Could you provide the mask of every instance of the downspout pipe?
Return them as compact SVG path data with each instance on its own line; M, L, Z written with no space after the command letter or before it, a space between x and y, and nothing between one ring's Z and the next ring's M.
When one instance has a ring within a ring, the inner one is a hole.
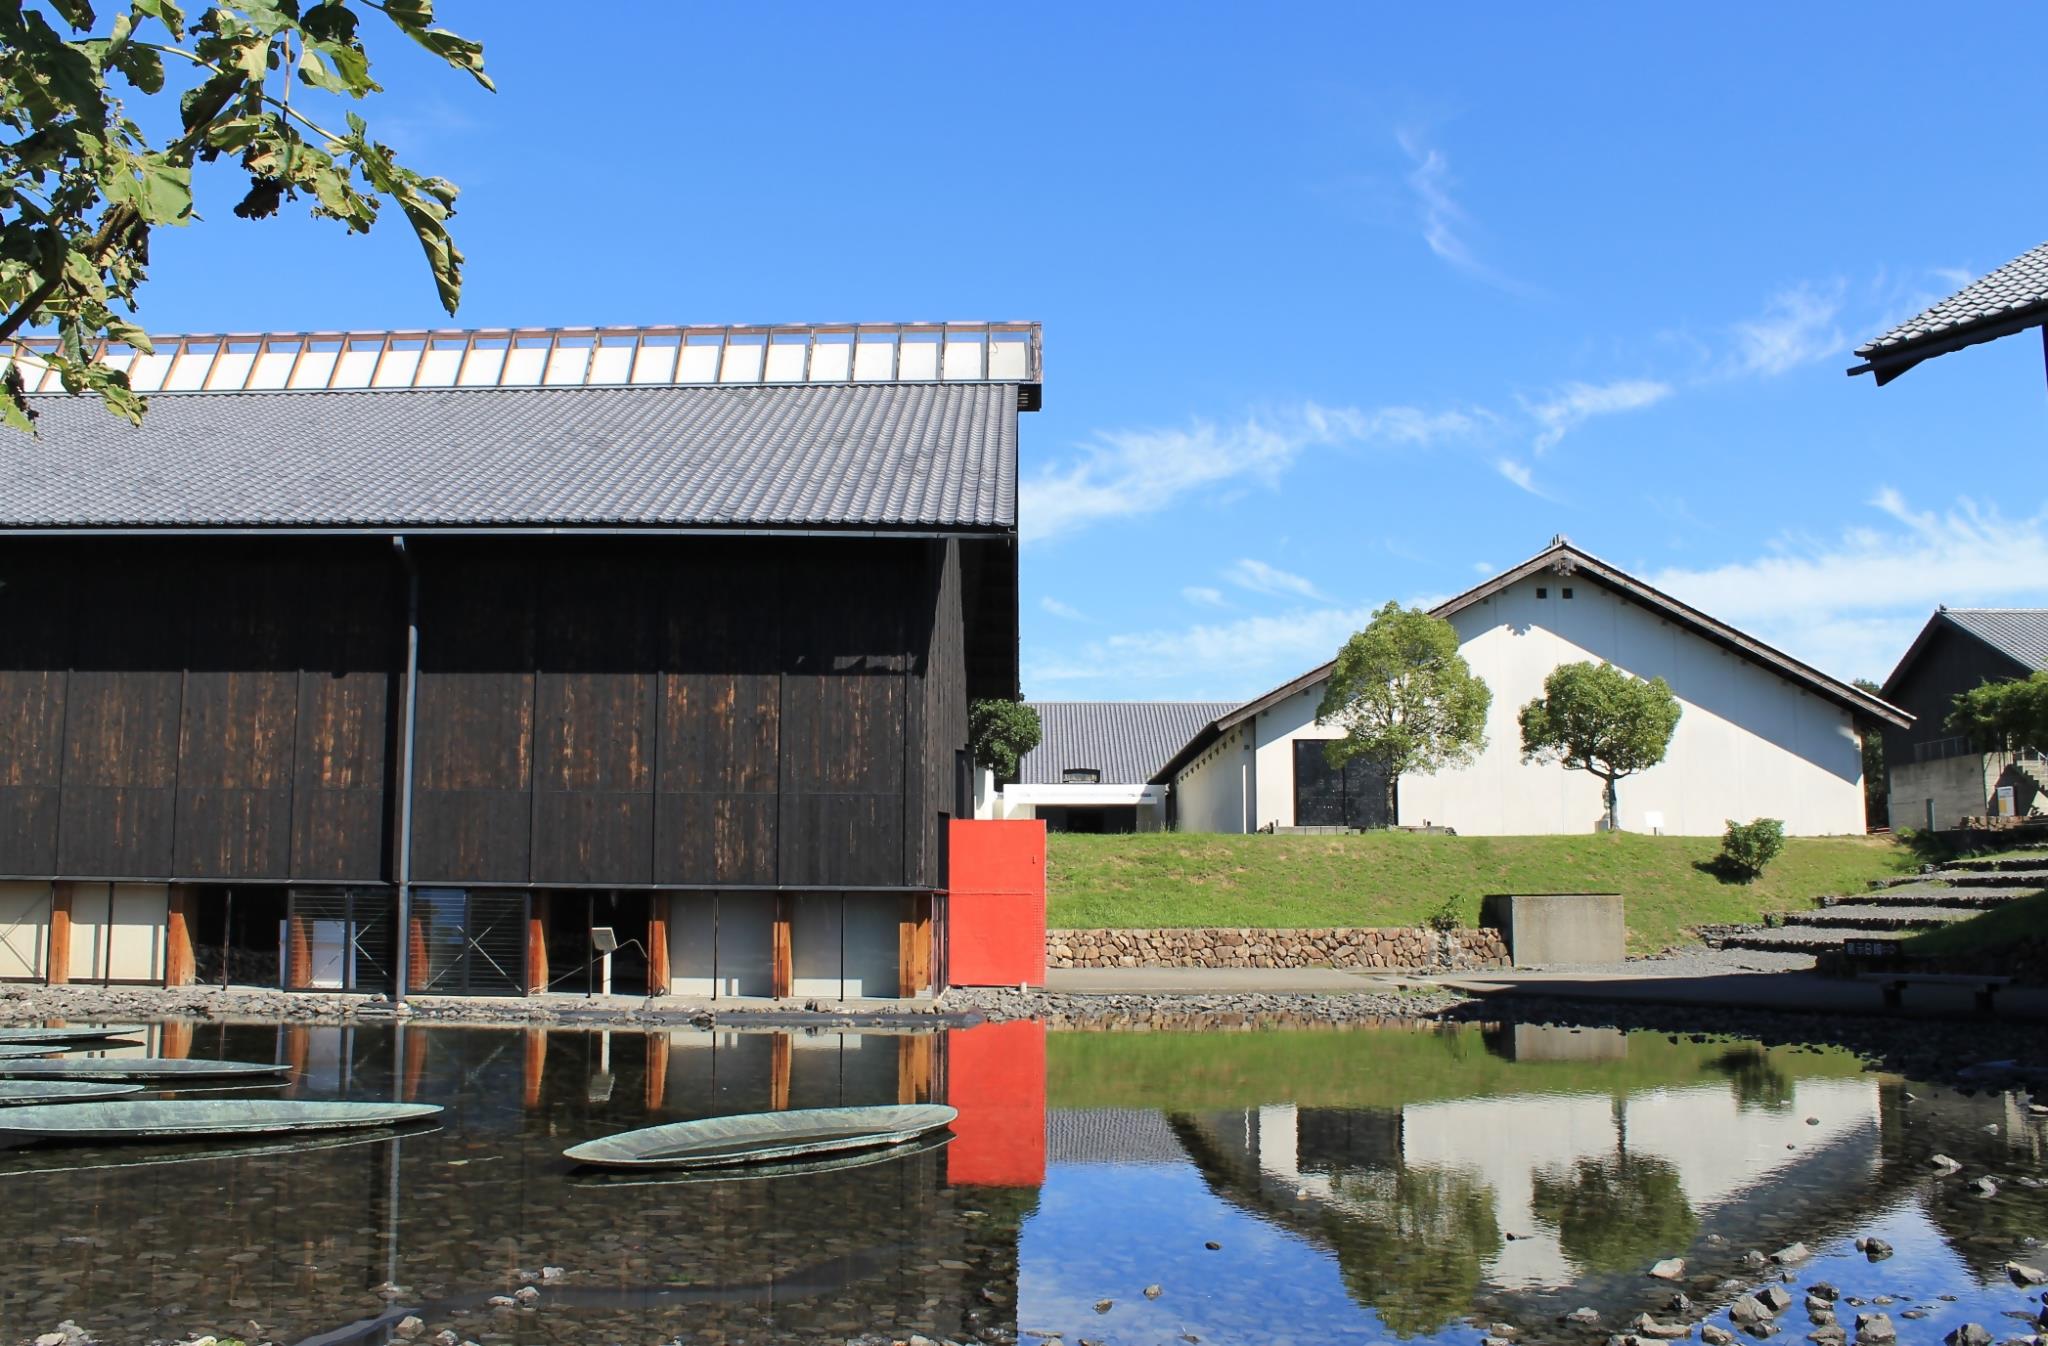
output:
M395 867L397 898L395 978L392 1000L395 1011L403 1006L410 978L410 937L412 894L411 873L415 724L416 716L419 634L419 580L417 562L403 535L393 535L391 542L406 574L406 650L398 783L399 789Z

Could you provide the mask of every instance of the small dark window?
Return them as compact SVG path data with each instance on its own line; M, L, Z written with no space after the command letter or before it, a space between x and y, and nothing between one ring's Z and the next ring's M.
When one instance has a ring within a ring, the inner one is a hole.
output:
M1536 590L1536 597L1539 599L1546 599L1548 596L1548 588L1539 586Z
M1067 768L1062 771L1062 784L1099 784L1101 777L1100 769L1080 768Z
M1562 587L1561 594L1562 599L1568 600L1573 597L1573 591L1571 587Z

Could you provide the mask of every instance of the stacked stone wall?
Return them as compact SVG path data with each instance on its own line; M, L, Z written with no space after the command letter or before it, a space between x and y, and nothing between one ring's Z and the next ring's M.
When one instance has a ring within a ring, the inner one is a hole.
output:
M1168 928L1160 929L1054 929L1047 932L1047 966L1053 968L1184 967L1211 968L1299 968L1322 967L1393 970L1479 970L1509 967L1508 951L1501 933L1491 929L1462 929L1444 932L1418 928L1319 928L1285 929Z

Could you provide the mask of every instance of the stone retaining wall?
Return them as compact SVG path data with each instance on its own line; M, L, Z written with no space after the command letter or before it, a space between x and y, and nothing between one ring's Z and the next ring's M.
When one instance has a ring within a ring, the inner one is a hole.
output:
M1459 929L1444 933L1418 928L1323 928L1283 929L1166 928L1162 929L1056 929L1047 931L1047 967L1052 968L1178 967L1308 968L1315 967L1426 970L1477 970L1509 967L1508 949L1500 932L1492 929Z

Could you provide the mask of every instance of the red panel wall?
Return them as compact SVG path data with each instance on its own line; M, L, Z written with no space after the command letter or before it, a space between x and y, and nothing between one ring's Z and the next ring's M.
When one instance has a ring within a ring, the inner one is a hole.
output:
M1044 1182L1046 1167L1046 1027L1041 1020L1024 1020L981 1025L947 1032L947 1101L960 1112L951 1128L956 1138L945 1152L950 1184L1001 1187L1036 1187Z
M955 820L950 823L950 868L947 905L947 976L950 984L967 986L1044 985L1045 974L1046 908L1044 822L1037 820Z

